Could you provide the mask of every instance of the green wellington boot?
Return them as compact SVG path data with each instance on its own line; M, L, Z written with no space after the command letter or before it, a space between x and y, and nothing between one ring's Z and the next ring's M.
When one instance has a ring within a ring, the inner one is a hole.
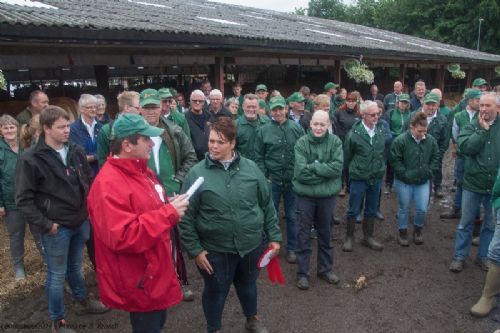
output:
M377 241L373 238L374 229L374 225L375 221L374 217L365 218L365 219L363 223L363 232L364 236L363 245L367 246L372 249L377 251L381 251L383 250L383 246Z
M496 295L500 293L500 266L491 263L487 274L485 283L482 295L478 302L473 306L470 310L471 315L478 317L483 317L487 316L496 305Z
M346 238L343 245L342 250L342 251L347 252L352 252L353 247L353 243L355 228L356 219L354 218L348 218L346 222Z

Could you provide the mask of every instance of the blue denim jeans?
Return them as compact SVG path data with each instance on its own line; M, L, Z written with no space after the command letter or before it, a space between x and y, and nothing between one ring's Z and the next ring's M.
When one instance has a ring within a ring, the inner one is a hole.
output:
M478 193L463 189L462 200L462 215L459 223L457 227L455 245L455 259L465 261L469 254L471 246L473 227L477 214L478 209L483 204L484 212L484 217L480 232L480 242L478 250L478 258L485 258L487 255L489 246L493 236L495 226L492 217L492 206L491 195Z
M167 315L167 310L157 310L159 311L143 312L130 312L130 320L132 327L132 333L160 333L163 328L166 321Z
M399 206L397 215L399 231L407 228L410 209L413 199L415 202L415 216L414 223L415 227L422 228L425 223L425 219L428 207L430 192L430 181L425 182L424 184L416 185L404 183L397 179L396 179L394 184L397 194Z
M76 300L84 300L87 296L83 278L83 263L85 242L89 239L89 231L90 225L88 219L81 225L73 230L59 225L56 235L42 234L42 241L45 251L45 259L47 266L47 276L45 288L48 301L49 314L52 321L56 320L63 319L65 315L64 308L64 283L66 278Z
M357 217L363 204L364 199L365 200L364 207L364 214L365 218L375 217L378 210L379 204L380 193L381 185L381 180L378 180L374 185L370 185L365 181L350 180L349 205L347 216L348 219L353 219Z
M198 268L204 280L204 287L202 297L202 305L207 323L207 328L208 332L213 332L221 329L222 316L226 298L232 283L235 289L245 316L248 318L257 315L257 286L256 281L260 270L257 266L258 261L263 251L263 244L259 246L243 257L241 257L237 254L208 251L207 258L214 271L211 275L205 271Z
M465 159L458 157L455 159L454 170L454 177L456 181L456 189L454 201L454 208L458 210L461 209L462 205L462 189L464 174Z
M297 242L296 236L295 215L296 215L295 194L292 189L292 185L291 183L284 185L272 182L272 196L273 202L278 216L279 218L279 206L281 197L283 194L284 202L285 217L286 225L287 239L287 243L286 247L287 251L295 251Z
M331 234L331 229L333 225L333 213L335 209L335 196L320 198L314 198L301 196L297 196L297 225L298 233L297 238L298 242L297 247L297 277L309 277L309 264L312 251L310 233L314 222L318 236L318 245L317 268L317 273L326 273L332 271L333 261L333 247L330 242Z
M500 266L500 208L497 209L493 211L493 212L495 216L496 224L495 231L492 239L489 246L488 253L488 259L494 263L496 265Z

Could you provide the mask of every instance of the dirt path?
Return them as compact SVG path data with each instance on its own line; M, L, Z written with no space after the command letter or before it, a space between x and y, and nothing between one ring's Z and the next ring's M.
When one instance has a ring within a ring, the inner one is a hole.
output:
M382 210L386 217L385 221L377 223L376 236L384 242L385 250L379 254L360 245L361 227L357 225L354 253L343 253L340 249L345 225L336 226L334 270L341 279L340 287L333 287L315 278L315 261L311 268L311 287L309 291L299 291L294 285L295 267L287 264L281 254L281 263L286 279L286 286L272 286L266 279L266 272L262 272L259 281L259 306L260 314L270 332L315 332L319 333L344 332L476 332L489 333L500 328L500 309L496 308L489 318L478 320L468 315L468 310L480 296L485 276L472 262L477 250L474 246L466 268L461 274L453 274L447 270L453 253L456 220L439 220L439 213L448 210L452 202L450 189L452 164L448 156L445 165L445 183L446 197L440 201L432 200L427 224L424 230L425 245L402 248L395 241L397 229L394 215L397 207L395 194L383 197ZM32 274L44 269L31 243L28 273L32 275L26 285L15 288L8 259L6 231L2 225L0 250L2 269L0 276L2 285L0 297L0 332L47 332L48 318L46 300L41 283L44 273ZM193 289L196 293L196 300L191 303L182 303L169 311L166 332L204 332L205 325L201 305L202 281L191 260L188 264ZM75 325L78 332L130 332L128 314L118 311L113 311L104 315L78 315L68 297L67 304L67 320ZM224 332L244 333L242 312L233 289L231 290L226 306L223 319ZM368 277L367 288L357 291L353 288L354 280L362 274ZM347 198L338 198L338 215L345 213ZM87 272L88 284L95 290L92 274Z

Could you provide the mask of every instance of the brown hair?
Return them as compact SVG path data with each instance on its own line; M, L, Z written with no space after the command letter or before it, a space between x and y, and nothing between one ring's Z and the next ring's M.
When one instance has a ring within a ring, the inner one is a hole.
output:
M349 101L353 101L353 100L357 102L354 108L354 111L359 114L360 110L359 109L359 93L356 91L352 91L354 92L349 92L345 100L346 101L349 100ZM347 106L346 102L345 102L338 108L341 110L347 110Z
M115 139L110 142L110 151L113 155L117 155L121 152L121 148L122 142L126 140L130 142L131 144L136 145L138 141L138 139L143 135L137 134L133 134L133 135L123 138Z
M49 128L51 128L55 121L56 121L61 118L66 119L64 120L70 121L69 113L60 107L55 105L50 105L45 108L45 109L41 111L39 121L42 128L45 126Z
M40 124L40 116L41 115L37 114L32 117L28 123L22 125L20 131L20 139L22 147L25 149L29 148L35 141L35 137L38 131L38 135L42 132L42 128Z
M234 142L236 135L237 130L235 122L230 118L228 117L221 117L216 121L217 122L211 123L209 127L211 131L215 131L217 134L222 136L227 140L230 142Z
M415 113L410 122L410 124L413 128L414 127L420 126L427 127L428 123L427 121L427 117L425 113L421 111Z

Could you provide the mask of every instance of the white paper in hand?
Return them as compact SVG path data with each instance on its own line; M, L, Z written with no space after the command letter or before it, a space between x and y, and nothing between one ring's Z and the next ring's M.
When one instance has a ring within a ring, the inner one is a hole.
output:
M203 183L204 181L204 177L199 177L191 186L187 191L186 194L188 195L188 199L194 194Z
M258 262L258 266L259 268L263 268L267 266L273 257L274 257L272 249L269 248L265 250L261 256Z

